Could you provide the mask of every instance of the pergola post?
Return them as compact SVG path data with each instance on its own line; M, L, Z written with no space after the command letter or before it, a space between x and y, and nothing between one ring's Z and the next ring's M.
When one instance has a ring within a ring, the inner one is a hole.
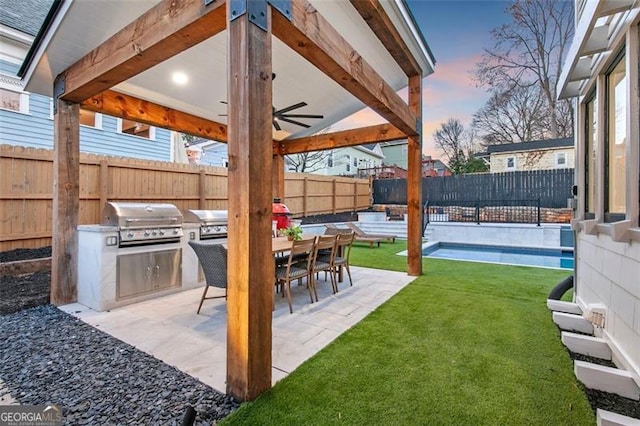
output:
M416 276L422 274L422 156L422 138L420 134L416 136L408 136L408 166L407 189L407 215L408 219L407 238L408 251L407 264L407 271L409 275ZM417 118L418 127L421 127L422 96L422 79L420 75L416 75L409 77L409 104L410 108Z
M284 203L285 193L285 187L284 168L285 166L284 155L278 154L273 154L273 198L280 198Z
M77 231L79 212L79 105L75 103L70 103L60 99L54 99L55 104L54 123L53 199L52 258L50 300L52 304L59 306L77 301L77 264L78 242Z
M228 180L229 195L228 206L228 268L227 325L227 393L240 400L250 400L271 387L272 315L274 285L273 281L274 267L271 250L272 156L272 123L271 6L266 7L267 30L261 29L249 20L250 13L239 14L233 8L233 2L227 2L228 54L228 147L229 157Z

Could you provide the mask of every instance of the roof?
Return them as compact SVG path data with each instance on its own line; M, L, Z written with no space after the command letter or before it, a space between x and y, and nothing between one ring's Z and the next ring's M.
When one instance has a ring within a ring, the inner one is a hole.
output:
M226 124L227 105L221 101L229 101L227 94L227 30L219 33L161 63L146 70L112 87L115 91L206 119ZM107 1L82 1L64 2L40 43L32 48L32 60L22 68L27 90L41 95L52 96L54 78L146 11L158 4L161 0L111 0ZM280 122L284 132L274 132L273 138L279 140L312 135L365 107L362 102L277 38L272 37L273 72L278 76L273 82L273 107L279 110L304 101L306 106L294 109L296 114L312 114L323 115L323 119L301 119L311 127L307 128ZM307 0L395 92L409 85L407 76L352 4L344 1ZM402 0L380 2L384 10L420 66L425 77L434 71L433 58L418 29L409 17L408 9ZM177 70L188 74L188 84L181 86L171 83L171 77Z
M548 149L572 147L574 146L574 141L573 136L569 138L564 138L543 140L495 145L489 145L487 151L489 154L496 153L526 151Z
M395 146L400 145L406 145L408 144L408 140L406 139L401 139L397 140L384 142L380 143L381 147Z
M35 37L40 29L54 1L55 0L0 0L0 24L4 25L21 32Z

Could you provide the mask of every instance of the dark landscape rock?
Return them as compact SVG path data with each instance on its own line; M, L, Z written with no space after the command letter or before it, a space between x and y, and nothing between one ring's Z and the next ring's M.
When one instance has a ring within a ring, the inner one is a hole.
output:
M22 404L35 405L51 403L62 405L65 424L179 424L188 405L197 409L196 424L210 424L223 418L238 407L237 402L194 378L131 346L65 313L50 305L46 305L4 316L0 320L0 378L4 381L7 391Z

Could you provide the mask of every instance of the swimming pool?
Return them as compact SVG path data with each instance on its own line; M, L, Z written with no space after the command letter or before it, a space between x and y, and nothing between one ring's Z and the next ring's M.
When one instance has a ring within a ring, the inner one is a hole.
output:
M492 263L531 266L565 269L573 269L574 263L574 255L572 250L553 249L479 245L451 243L436 243L431 246L422 249L423 256L435 258Z

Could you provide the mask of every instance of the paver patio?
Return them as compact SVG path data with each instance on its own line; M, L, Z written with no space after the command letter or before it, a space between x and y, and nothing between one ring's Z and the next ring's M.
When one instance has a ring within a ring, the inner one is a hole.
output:
M226 303L224 299L206 300L199 315L195 314L202 290L198 288L115 309L107 312L97 312L78 303L65 305L60 308L89 324L195 377L216 389L226 392ZM272 359L272 383L280 380L399 291L414 279L404 273L357 267L351 267L354 284L350 288L347 281L339 284L340 292L332 296L330 281L325 282L322 272L318 283L319 302L311 304L306 286L292 286L294 314L290 314L286 300L278 295L273 316ZM210 288L211 295L220 289Z

